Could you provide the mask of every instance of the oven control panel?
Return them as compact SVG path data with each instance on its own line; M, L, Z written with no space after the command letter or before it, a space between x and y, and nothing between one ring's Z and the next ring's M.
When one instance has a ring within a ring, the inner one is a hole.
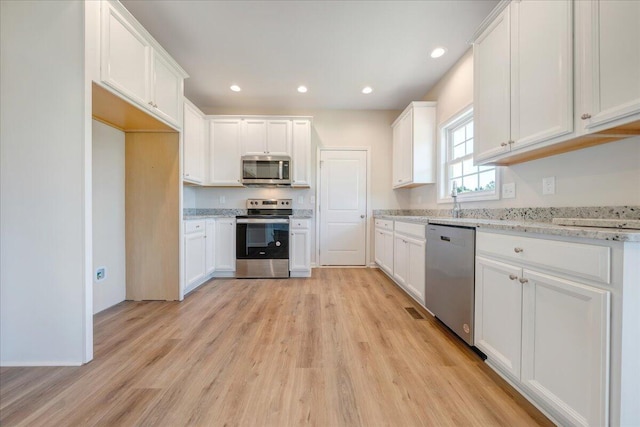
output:
M248 199L246 205L248 209L291 209L293 204L292 203L292 199Z

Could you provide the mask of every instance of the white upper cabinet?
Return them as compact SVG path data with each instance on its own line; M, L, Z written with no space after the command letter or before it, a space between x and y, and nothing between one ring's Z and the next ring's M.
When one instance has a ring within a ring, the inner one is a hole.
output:
M495 19L491 24L476 40L474 44L474 147L476 161L491 158L502 153L509 151L510 131L510 17L510 8L506 7Z
M248 118L244 120L244 131L242 155L280 155L291 156L291 120L281 119L272 119Z
M162 117L166 120L172 123L180 123L179 118L182 112L183 92L183 77L170 63L155 51L153 53L153 70L150 102L155 109L156 114Z
M435 142L436 138L435 129L435 102L412 102L392 124L393 136L392 182L393 188L411 187L435 182Z
M287 156L291 158L292 178L291 187L309 187L311 171L311 117L268 116L262 117L240 116L205 116L209 123L209 179L206 185L217 186L241 186L241 157L245 155L272 156Z
M101 41L100 45L101 55L100 78L102 82L141 107L179 129L182 125L183 81L187 74L162 48L140 24L119 2L103 1L101 9Z
M150 73L150 44L129 22L125 17L106 2L102 5L101 64L101 77L102 81L141 104L146 104L150 98L150 89L148 77Z
M241 150L242 120L238 118L210 119L209 124L209 184L220 186L241 186L241 161L240 156Z
M292 123L292 187L310 187L311 163L311 121L307 119L298 120L294 119Z
M183 179L186 181L202 184L205 180L205 124L203 116L192 104L185 102L184 107L183 136Z
M475 163L492 163L521 152L526 147L557 140L573 133L573 3L568 0L524 0L512 2L495 17L474 42L474 119L476 148L474 157Z
M578 50L579 56L579 78L581 82L582 102L578 112L580 122L587 132L601 132L617 126L632 124L626 128L640 131L640 1L613 0L601 1L576 1L576 10L578 26L578 38L583 48Z

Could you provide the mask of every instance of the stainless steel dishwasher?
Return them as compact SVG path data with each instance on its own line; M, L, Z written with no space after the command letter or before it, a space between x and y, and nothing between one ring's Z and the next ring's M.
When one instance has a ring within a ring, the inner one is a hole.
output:
M432 313L467 343L473 347L475 268L475 229L469 228L428 224L427 228L426 281L425 305Z

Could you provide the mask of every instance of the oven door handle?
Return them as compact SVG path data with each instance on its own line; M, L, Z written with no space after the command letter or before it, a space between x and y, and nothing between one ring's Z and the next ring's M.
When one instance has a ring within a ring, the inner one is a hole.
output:
M283 218L268 219L262 218L239 218L236 220L237 224L287 224L290 222L289 219Z

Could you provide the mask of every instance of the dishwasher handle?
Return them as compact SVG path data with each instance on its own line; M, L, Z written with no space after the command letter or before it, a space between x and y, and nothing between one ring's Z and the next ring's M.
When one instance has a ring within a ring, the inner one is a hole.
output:
M442 236L441 234L440 239L440 240L449 242L451 241L450 237L446 236Z

